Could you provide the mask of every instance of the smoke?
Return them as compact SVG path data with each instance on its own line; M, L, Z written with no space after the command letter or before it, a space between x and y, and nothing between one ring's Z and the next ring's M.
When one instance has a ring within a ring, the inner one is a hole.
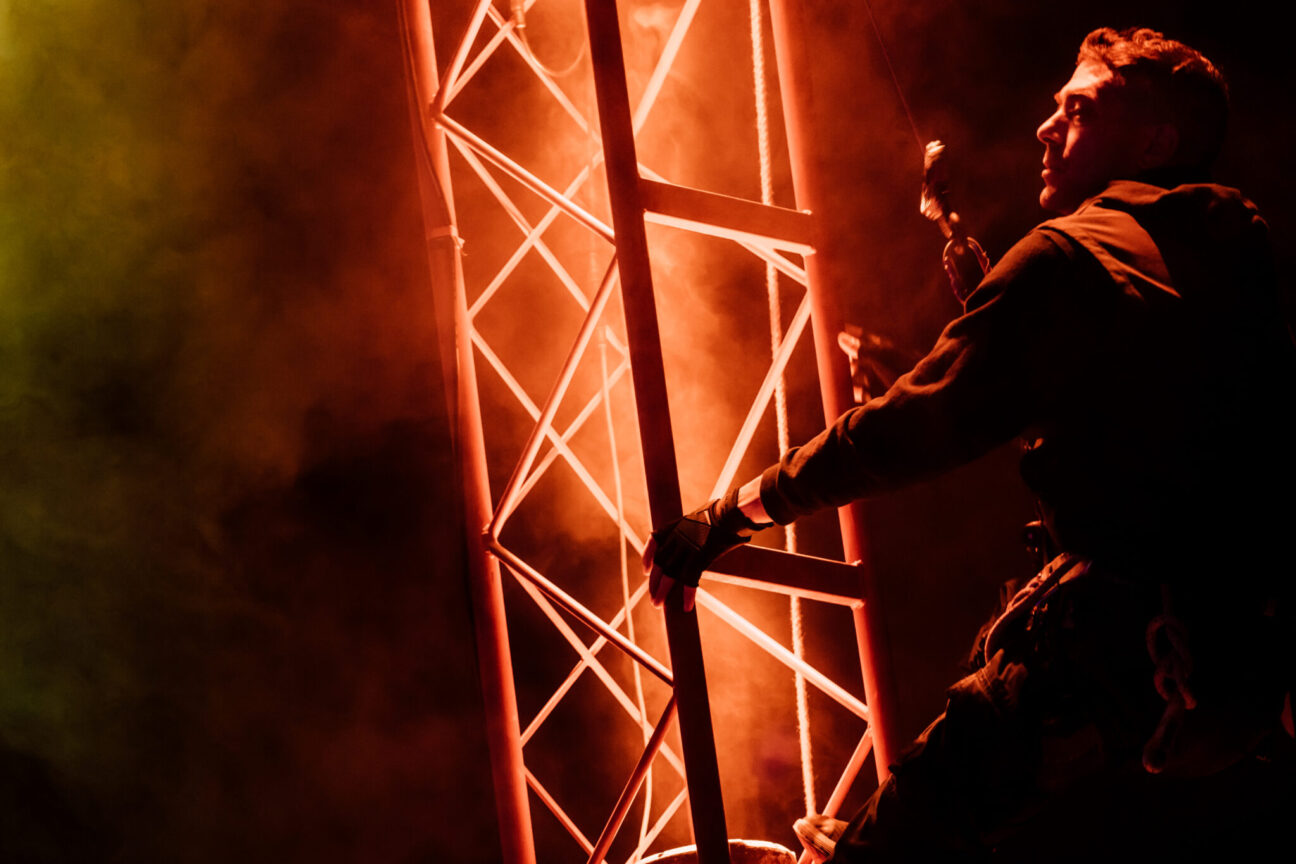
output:
M487 819L469 820L455 837L438 838L425 827L430 812L450 809L459 795L488 800L482 738L460 719L479 710L455 520L445 509L451 476L394 9L385 4L85 3L5 4L0 101L3 142L0 363L3 601L0 605L0 735L8 763L41 767L7 776L6 800L31 800L31 817L5 821L0 858L43 849L56 860L434 860L490 860L495 843Z
M19 858L37 847L65 860L493 860L497 854L452 479L394 8L385 2L76 2L0 3L0 671L0 749L6 801L24 801L0 834L0 857ZM1285 262L1292 247L1284 180L1271 175L1287 139L1272 111L1290 83L1257 13L1095 3L1068 9L947 1L936 4L874 3L921 135L950 143L956 204L995 257L1033 223L1039 152L1032 135L1087 28L1146 22L1205 49L1233 79L1236 124L1221 174L1261 202ZM937 262L941 239L916 213L919 156L864 10L847 4L816 9L826 46L817 53L831 106L818 133L841 189L823 215L853 254L847 319L922 351L955 309ZM1014 545L1021 506L1008 453L875 506L872 556L883 583L901 686L901 729L915 732L933 709L998 581L1027 567ZM721 243L654 228L655 264L685 508L705 500L755 384L750 368L768 353L762 268ZM673 181L757 197L745 8L708 3L641 140L642 160ZM703 616L734 833L784 840L799 806L787 672L746 662L744 641ZM561 459L509 527L509 541L545 571L562 563L598 613L611 617L620 602L620 547ZM463 94L451 113L498 144L521 143L522 161L551 183L566 184L593 146L557 108L525 113L533 85L511 48ZM547 350L571 339L580 316L573 302L552 316L540 302L565 291L530 253L521 295L502 296L479 321L538 403L556 366ZM545 728L557 755L536 770L562 788L620 787L637 733L597 769L573 729L627 728L619 707L601 703ZM520 235L473 180L458 185L469 275L490 279ZM481 367L489 436L507 454L490 468L500 490L528 425L493 372ZM623 11L634 96L678 4L644 3ZM574 656L551 634L539 649L515 648L525 721ZM545 237L588 294L611 251L561 218ZM535 52L554 67L572 57L574 1L529 16ZM638 441L617 435L628 521L641 537L648 529ZM612 444L596 412L571 447L611 492ZM849 623L811 617L812 660L849 667ZM828 767L855 743L850 718L814 702ZM808 438L821 422L814 385L793 390L793 440ZM579 407L602 388L597 341L577 376L570 403ZM583 112L592 108L587 57L561 87ZM765 423L739 482L773 459L773 423ZM467 4L435 4L440 49L450 37ZM724 599L778 631L781 604ZM640 610L636 630L663 657L656 613ZM632 413L628 377L612 386L619 430ZM602 174L594 174L581 202L606 219ZM803 529L806 547L831 552L831 524ZM589 825L605 816L593 795L577 803ZM572 842L542 815L537 828L556 844ZM609 659L609 672L633 693L627 664ZM514 622L516 646L538 626L524 615ZM656 808L679 787L661 770ZM808 351L794 357L793 379L811 374ZM521 208L533 222L546 206L522 195ZM791 203L787 175L777 174L776 200ZM650 716L665 698L649 686ZM510 609L530 603L510 586Z

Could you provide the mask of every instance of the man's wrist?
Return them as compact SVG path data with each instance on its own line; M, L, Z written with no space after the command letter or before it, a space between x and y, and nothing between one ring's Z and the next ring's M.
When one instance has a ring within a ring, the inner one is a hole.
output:
M749 481L740 488L738 494L738 508L742 513L756 528L761 529L772 525L773 521L766 512L760 496L761 479L759 476Z

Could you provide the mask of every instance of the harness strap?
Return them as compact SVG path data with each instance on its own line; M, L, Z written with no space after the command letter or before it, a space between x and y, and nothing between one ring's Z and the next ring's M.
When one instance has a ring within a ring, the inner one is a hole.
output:
M1002 647L1001 643L1007 636L1011 624L1028 615L1046 593L1058 585L1077 577L1088 571L1090 561L1070 553L1063 553L1055 558L1014 595L1005 610L991 626L986 635L984 653L986 658L991 657Z
M1189 648L1187 627L1172 611L1170 586L1163 582L1161 586L1163 612L1149 623L1146 633L1147 652L1155 665L1153 680L1157 691L1166 704L1158 725L1144 747L1142 757L1143 766L1150 773L1160 773L1166 766L1171 751L1182 727L1184 713L1196 707L1197 699L1188 682L1192 672L1192 658Z

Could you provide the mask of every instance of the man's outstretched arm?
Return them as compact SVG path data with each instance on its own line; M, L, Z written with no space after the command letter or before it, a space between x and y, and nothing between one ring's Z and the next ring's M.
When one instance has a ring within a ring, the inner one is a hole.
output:
M685 609L691 609L699 576L720 556L771 523L786 524L807 513L896 488L962 464L1019 434L1038 411L1041 394L1069 376L1075 350L1057 336L1061 326L1081 326L1092 314L1092 301L1077 293L1071 252L1035 231L1010 251L969 300L969 311L949 325L929 354L882 396L848 412L808 443L792 450L758 477L702 508L654 532L643 557L654 603L660 604L677 581L685 586Z

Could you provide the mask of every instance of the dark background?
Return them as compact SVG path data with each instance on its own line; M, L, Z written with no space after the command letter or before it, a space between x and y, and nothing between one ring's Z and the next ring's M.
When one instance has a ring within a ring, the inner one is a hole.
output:
M147 2L130 6L90 0L0 6L0 663L0 858L16 861L496 861L496 840L460 536L449 493L453 474L393 2ZM1040 146L1032 137L1093 26L1147 24L1200 48L1222 68L1233 86L1234 124L1218 176L1254 198L1269 218L1283 274L1290 274L1296 229L1288 211L1291 72L1281 28L1257 4L942 2L877 2L876 13L922 136L946 139L955 163L954 197L993 257L1036 223ZM821 150L843 193L824 215L855 256L849 316L920 352L957 310L936 264L940 241L916 215L918 155L862 6L816 4L823 35L821 82L835 107L819 118ZM1031 570L1015 534L1029 512L1008 446L976 464L870 505L871 536L900 692L900 731L913 735L934 711L1000 581ZM784 739L760 753L725 757L733 834L790 841L785 826L800 797ZM749 88L745 7L698 20L708 51L683 66L693 118L750 130L749 108L708 116L699 81ZM731 168L755 146L716 136L693 143L673 130L662 134L672 178L753 196L751 176ZM719 299L697 301L713 325L750 317L721 261L712 277ZM437 0L432 11L442 64L468 3ZM686 500L704 496L710 448L684 460ZM715 419L690 402L673 406L681 442ZM793 438L813 434L819 414L795 393ZM723 731L763 705L739 689ZM668 372L688 351L688 329L668 338ZM805 526L805 544L831 547L823 520ZM713 679L741 678L726 654L714 658ZM501 130L524 125L490 106ZM811 643L831 663L842 645ZM717 393L711 373L698 374L700 392ZM480 262L493 254L465 230ZM548 44L537 9L537 51ZM544 531L521 525L519 543Z

